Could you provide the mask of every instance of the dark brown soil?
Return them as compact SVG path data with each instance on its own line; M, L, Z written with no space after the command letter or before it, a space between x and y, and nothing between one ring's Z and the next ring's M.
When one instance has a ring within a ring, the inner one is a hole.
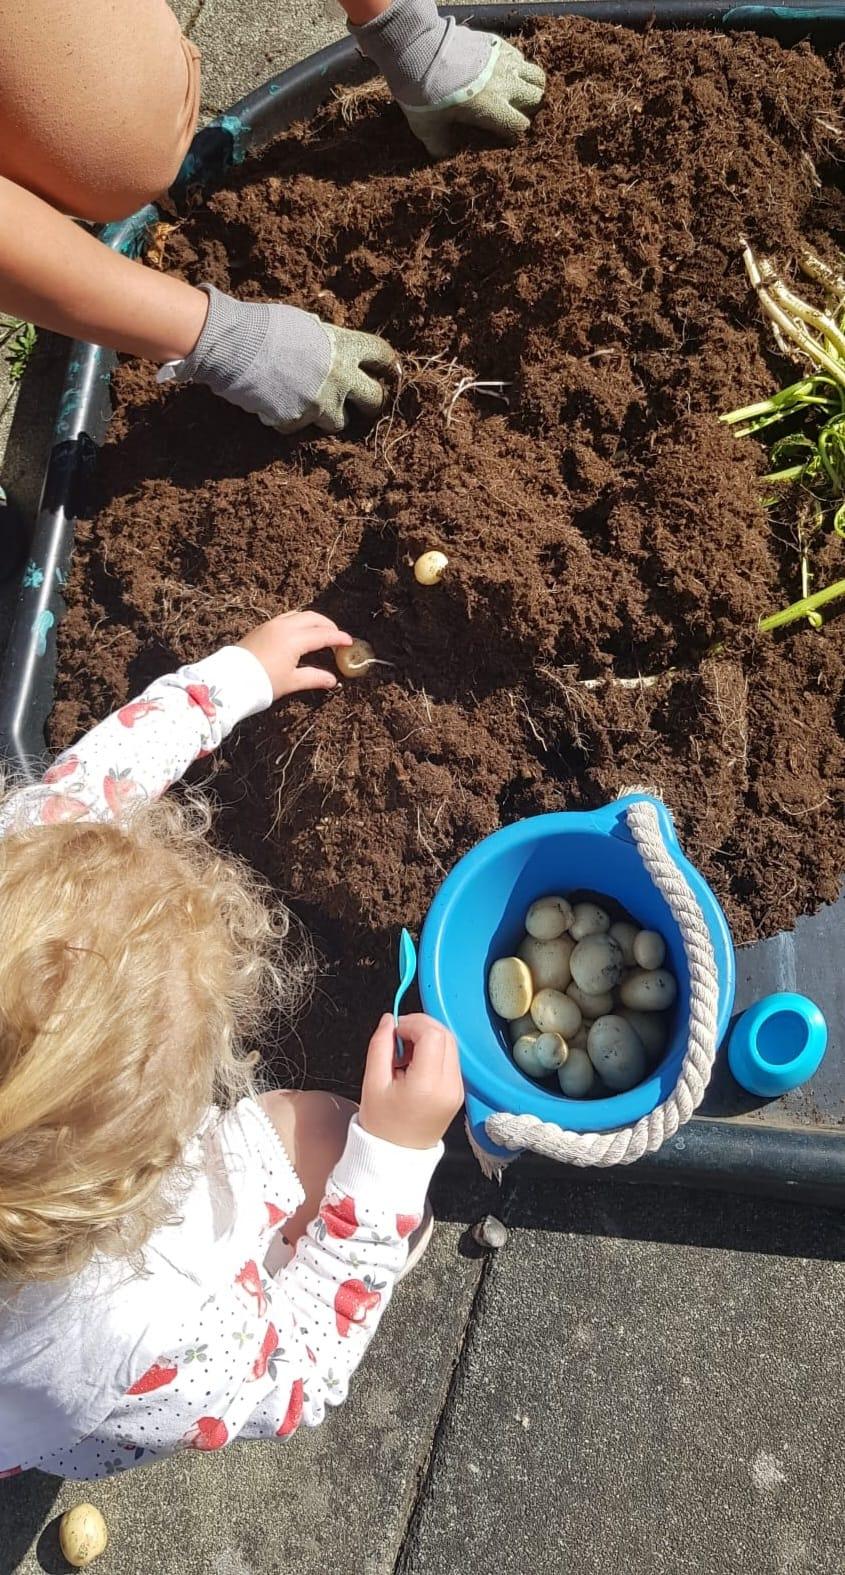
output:
M772 359L739 263L739 234L788 263L808 241L829 258L845 243L845 204L830 150L845 81L845 63L749 36L635 33L573 20L526 33L526 50L550 72L549 96L530 140L516 152L480 147L435 167L425 161L395 108L370 90L279 141L168 238L165 265L250 298L285 297L338 323L382 331L405 356L404 384L377 429L343 439L283 440L199 388L162 392L147 367L124 366L115 381L116 414L99 473L96 512L78 528L51 736L61 745L168 665L208 651L278 608L313 603L371 642L389 666L323 700L294 702L243 727L217 778L223 838L263 869L311 925L329 965L307 1032L312 1076L353 1084L370 1023L389 1000L398 926L419 928L438 882L462 853L501 823L543 810L597 806L633 783L655 787L671 807L687 850L722 899L738 942L774 932L836 895L845 859L842 626L757 639L756 619L799 595L797 552L759 506L763 450L718 426L717 413L772 391L789 370ZM435 590L414 584L412 560L430 546L449 553L449 575ZM818 584L843 573L841 542L819 552ZM468 377L505 384L503 390L460 389Z

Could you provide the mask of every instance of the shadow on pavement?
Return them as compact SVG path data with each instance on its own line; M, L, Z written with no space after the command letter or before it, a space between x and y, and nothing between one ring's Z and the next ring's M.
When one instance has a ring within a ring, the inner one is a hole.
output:
M489 1211L513 1229L539 1229L553 1232L692 1245L707 1249L835 1261L845 1258L845 1215L831 1208L758 1198L641 1184L594 1171L584 1173L561 1167L557 1179L535 1179L521 1171L517 1160L503 1178L501 1186L486 1181L470 1164L446 1164L435 1179L431 1197L437 1218L471 1225Z
M31 525L35 518L52 438L68 355L68 340L43 332L39 335L25 374L22 378L7 440L0 479Z
M60 1492L61 1479L32 1470L0 1484L0 1575L9 1575L21 1563ZM37 1556L39 1567L49 1575L65 1575L69 1568L59 1548L57 1524L53 1521L38 1535Z

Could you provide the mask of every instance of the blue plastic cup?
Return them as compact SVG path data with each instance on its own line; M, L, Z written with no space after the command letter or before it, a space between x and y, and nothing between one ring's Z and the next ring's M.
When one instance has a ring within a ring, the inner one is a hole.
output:
M771 994L745 1011L739 1018L732 1032L728 1048L729 1066L736 1081L746 1090L763 1098L775 1098L801 1085L815 1073L826 1052L828 1035L826 1022L820 1008L805 996L789 992Z
M634 794L595 811L540 815L505 827L477 844L450 872L433 901L421 936L419 982L424 1010L447 1025L457 1037L467 1095L467 1116L474 1139L493 1156L513 1157L488 1139L483 1124L491 1112L528 1113L576 1132L610 1130L636 1122L668 1097L675 1087L686 1050L690 992L688 969L681 934L668 906L648 874L626 823L627 806L645 799L656 807L663 838L698 900L713 943L719 983L718 1036L723 1038L731 1015L735 985L734 951L726 919L710 887L681 852L670 815L661 801ZM538 896L588 889L615 899L644 927L658 931L667 943L666 966L674 972L678 986L675 1026L662 1061L637 1088L605 1098L577 1101L555 1093L526 1076L513 1061L505 1024L492 1012L485 985L491 964L498 958L513 954L524 936L524 915Z

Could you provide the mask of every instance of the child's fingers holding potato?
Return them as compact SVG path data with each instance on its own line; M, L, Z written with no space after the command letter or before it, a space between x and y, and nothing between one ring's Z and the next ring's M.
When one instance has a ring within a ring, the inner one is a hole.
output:
M238 643L256 657L265 669L272 684L274 698L311 689L333 689L337 682L335 674L325 669L309 666L299 667L301 659L318 651L349 646L353 643L352 636L341 630L332 620L313 610L280 614L253 629Z

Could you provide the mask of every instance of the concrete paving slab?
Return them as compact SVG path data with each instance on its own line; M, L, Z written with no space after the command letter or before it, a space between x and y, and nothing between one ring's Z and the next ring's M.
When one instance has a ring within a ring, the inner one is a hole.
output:
M42 332L38 337L32 357L21 381L13 386L8 383L6 362L0 364L0 472L0 482L14 497L28 519L33 521L37 510L68 353L68 340Z
M184 33L190 36L192 28L196 22L204 4L204 0L168 0L170 7L175 13L178 18Z
M275 0L254 0L247 8L238 0L206 0L189 32L203 52L203 113L215 114L270 77L344 35L347 21L337 0L298 0L287 8ZM471 0L454 0L459 4L471 4Z
M805 1210L648 1192L623 1194L592 1178L588 1189L563 1178L557 1219L549 1202L555 1191L515 1185L506 1215L534 1223L515 1232L488 1271L426 1484L399 1568L400 1575L526 1575L729 1575L841 1575L845 1467L841 1447L845 1289L842 1220Z
M98 1504L110 1528L111 1544L96 1568L102 1575L277 1575L292 1569L299 1575L322 1575L335 1570L357 1575L392 1575L462 1343L482 1267L478 1261L460 1255L461 1224L439 1224L424 1263L399 1288L383 1327L354 1380L351 1398L315 1432L301 1431L288 1443L237 1444L213 1457L187 1453L143 1470L132 1470L95 1483L66 1483L31 1472L0 1484L0 1575L29 1575L66 1569L57 1551L55 1518L85 1499Z
M192 40L201 48L203 56L203 81L202 100L204 113L217 113L270 77L344 35L346 18L334 0L297 0L297 4L287 7L274 0L258 0L247 8L238 0L206 0L191 33Z

